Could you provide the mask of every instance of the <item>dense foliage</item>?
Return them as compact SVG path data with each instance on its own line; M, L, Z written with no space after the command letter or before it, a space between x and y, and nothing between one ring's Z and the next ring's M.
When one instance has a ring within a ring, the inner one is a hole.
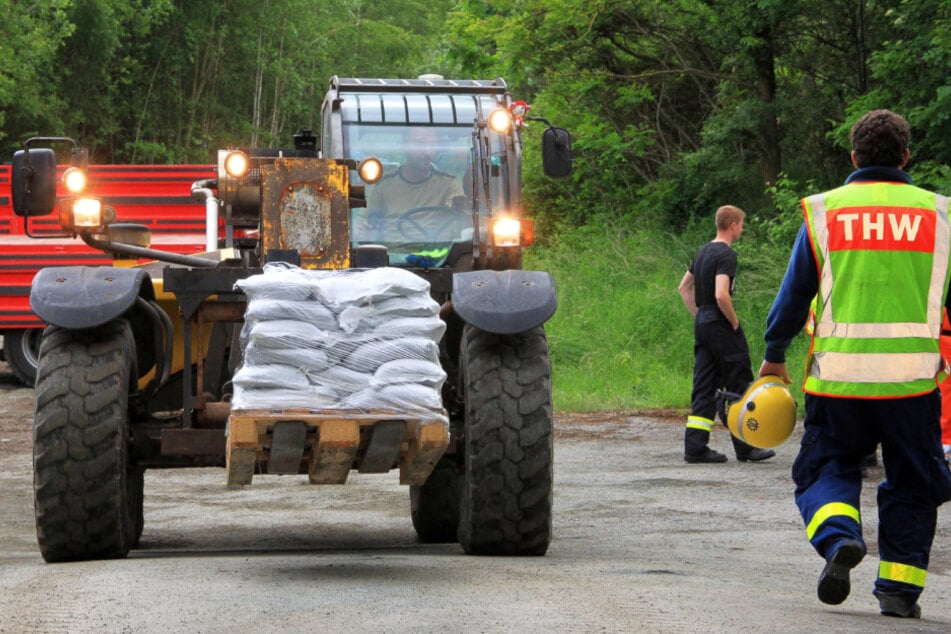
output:
M29 135L69 135L83 142L98 162L210 162L216 147L239 144L258 146L285 144L300 127L318 128L320 103L330 76L412 76L427 68L437 46L449 0L389 0L385 3L342 0L34 0L27 3L0 1L0 149L7 157Z
M574 132L577 168L571 187L535 183L535 201L550 217L579 223L600 215L628 219L632 225L683 229L687 223L729 200L769 220L792 210L775 206L775 189L825 187L838 182L849 172L847 128L866 108L889 107L907 114L913 126L914 153L920 165L919 181L935 187L950 187L948 147L951 51L948 25L951 4L940 0L662 0L601 0L583 3L570 0L465 1L452 16L454 54L461 64L504 74Z
M951 186L951 72L951 4L942 0L392 0L36 0L28 3L0 1L0 152L8 156L26 136L64 134L76 137L102 162L207 161L217 145L283 143L298 127L318 127L320 99L330 75L413 76L421 72L440 72L448 76L506 77L516 94L573 133L577 168L570 183L534 179L536 164L525 170L534 213L548 221L580 224L604 216L638 225L679 231L727 200L769 219L790 211L774 204L777 190L829 186L847 173L847 134L850 123L868 107L893 107L911 120L918 180L935 187Z

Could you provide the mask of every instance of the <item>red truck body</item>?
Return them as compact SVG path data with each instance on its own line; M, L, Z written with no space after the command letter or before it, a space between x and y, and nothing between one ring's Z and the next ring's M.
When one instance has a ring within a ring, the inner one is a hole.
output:
M18 379L31 384L35 375L35 362L40 330L44 325L30 309L29 298L32 279L41 268L52 266L85 265L110 265L111 259L100 251L90 248L78 238L56 236L62 233L55 215L25 219L14 215L10 188L11 165L0 165L0 332L4 339L4 356ZM116 210L116 221L141 224L151 228L153 246L180 253L193 253L205 250L205 206L191 197L191 186L195 181L216 177L216 166L210 165L95 165L89 167L86 194L99 197Z

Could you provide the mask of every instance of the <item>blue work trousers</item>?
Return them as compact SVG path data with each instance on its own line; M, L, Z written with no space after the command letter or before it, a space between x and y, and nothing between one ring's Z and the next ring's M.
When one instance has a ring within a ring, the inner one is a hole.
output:
M880 568L875 590L915 597L922 591L936 525L937 507L951 498L951 474L943 457L940 435L940 397L937 391L925 395L894 399L866 399L836 398L805 395L805 430L800 450L792 469L796 502L805 523L810 541L821 557L828 558L844 540L863 540L859 511L862 486L861 464L881 445L885 479L878 487L877 501L879 522L878 539ZM892 569L917 571L918 575L906 583L888 578Z

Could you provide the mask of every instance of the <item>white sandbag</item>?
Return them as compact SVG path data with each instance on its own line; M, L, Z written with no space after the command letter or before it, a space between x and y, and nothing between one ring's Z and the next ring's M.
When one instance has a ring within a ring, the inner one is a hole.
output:
M249 300L262 299L293 300L291 301L310 300L316 298L316 292L312 284L308 281L307 277L300 274L301 269L266 264L264 268L264 273L247 277L236 282L235 286L240 289L248 296Z
M334 365L312 376L312 380L314 384L321 385L332 389L339 394L348 395L361 390L367 387L373 377L370 373L358 372L341 365Z
M250 301L245 316L245 322L255 323L259 321L282 320L296 320L312 325L323 331L334 331L339 329L336 317L332 311L317 301L281 300L266 298Z
M326 332L308 323L286 319L279 319L252 323L247 334L248 346L253 344L262 348L287 349L312 348L324 348L328 342L335 341Z
M425 337L437 343L441 340L447 325L437 316L432 317L401 317L382 321L373 328L372 333L382 338L405 337Z
M368 388L352 395L344 401L344 408L365 409L384 408L416 414L429 413L442 407L440 394L436 389L427 386L412 384L387 385L381 389Z
M406 270L389 267L383 267L365 270L319 271L307 271L314 274L310 276L317 295L325 305L342 308L347 306L369 304L397 297L403 297L415 294L429 293L430 287L428 281Z
M447 377L445 372L440 365L427 361L412 359L396 359L382 364L374 373L370 382L370 386L377 387L393 384L415 383L431 387L440 388Z
M299 408L313 410L322 410L339 407L340 402L337 395L323 388L312 386L305 388L250 388L239 385L235 385L232 403L233 410L261 409L278 409Z
M429 339L417 337L385 340L378 340L367 343L358 348L343 361L344 365L352 370L371 373L388 361L396 359L416 359L438 363L438 345Z
M429 317L439 315L439 304L426 293L402 297L392 298L368 304L348 306L339 312L338 321L340 328L346 332L353 332L358 329L371 329L390 319L405 317Z
M308 373L318 373L327 369L332 363L326 351L313 348L285 349L263 347L252 343L245 348L243 365L264 366L271 364L278 364L296 367Z
M298 388L309 388L311 383L306 372L298 368L281 364L271 364L264 366L243 365L235 374L232 383L248 388Z

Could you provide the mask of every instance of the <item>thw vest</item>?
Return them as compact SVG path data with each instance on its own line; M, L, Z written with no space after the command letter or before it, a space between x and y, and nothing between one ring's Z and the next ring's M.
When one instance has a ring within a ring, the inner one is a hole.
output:
M804 199L802 203L809 236L820 272L812 347L808 356L803 390L810 394L856 398L900 398L934 391L943 366L938 344L948 279L951 232L948 215L949 198L901 182L858 182Z

